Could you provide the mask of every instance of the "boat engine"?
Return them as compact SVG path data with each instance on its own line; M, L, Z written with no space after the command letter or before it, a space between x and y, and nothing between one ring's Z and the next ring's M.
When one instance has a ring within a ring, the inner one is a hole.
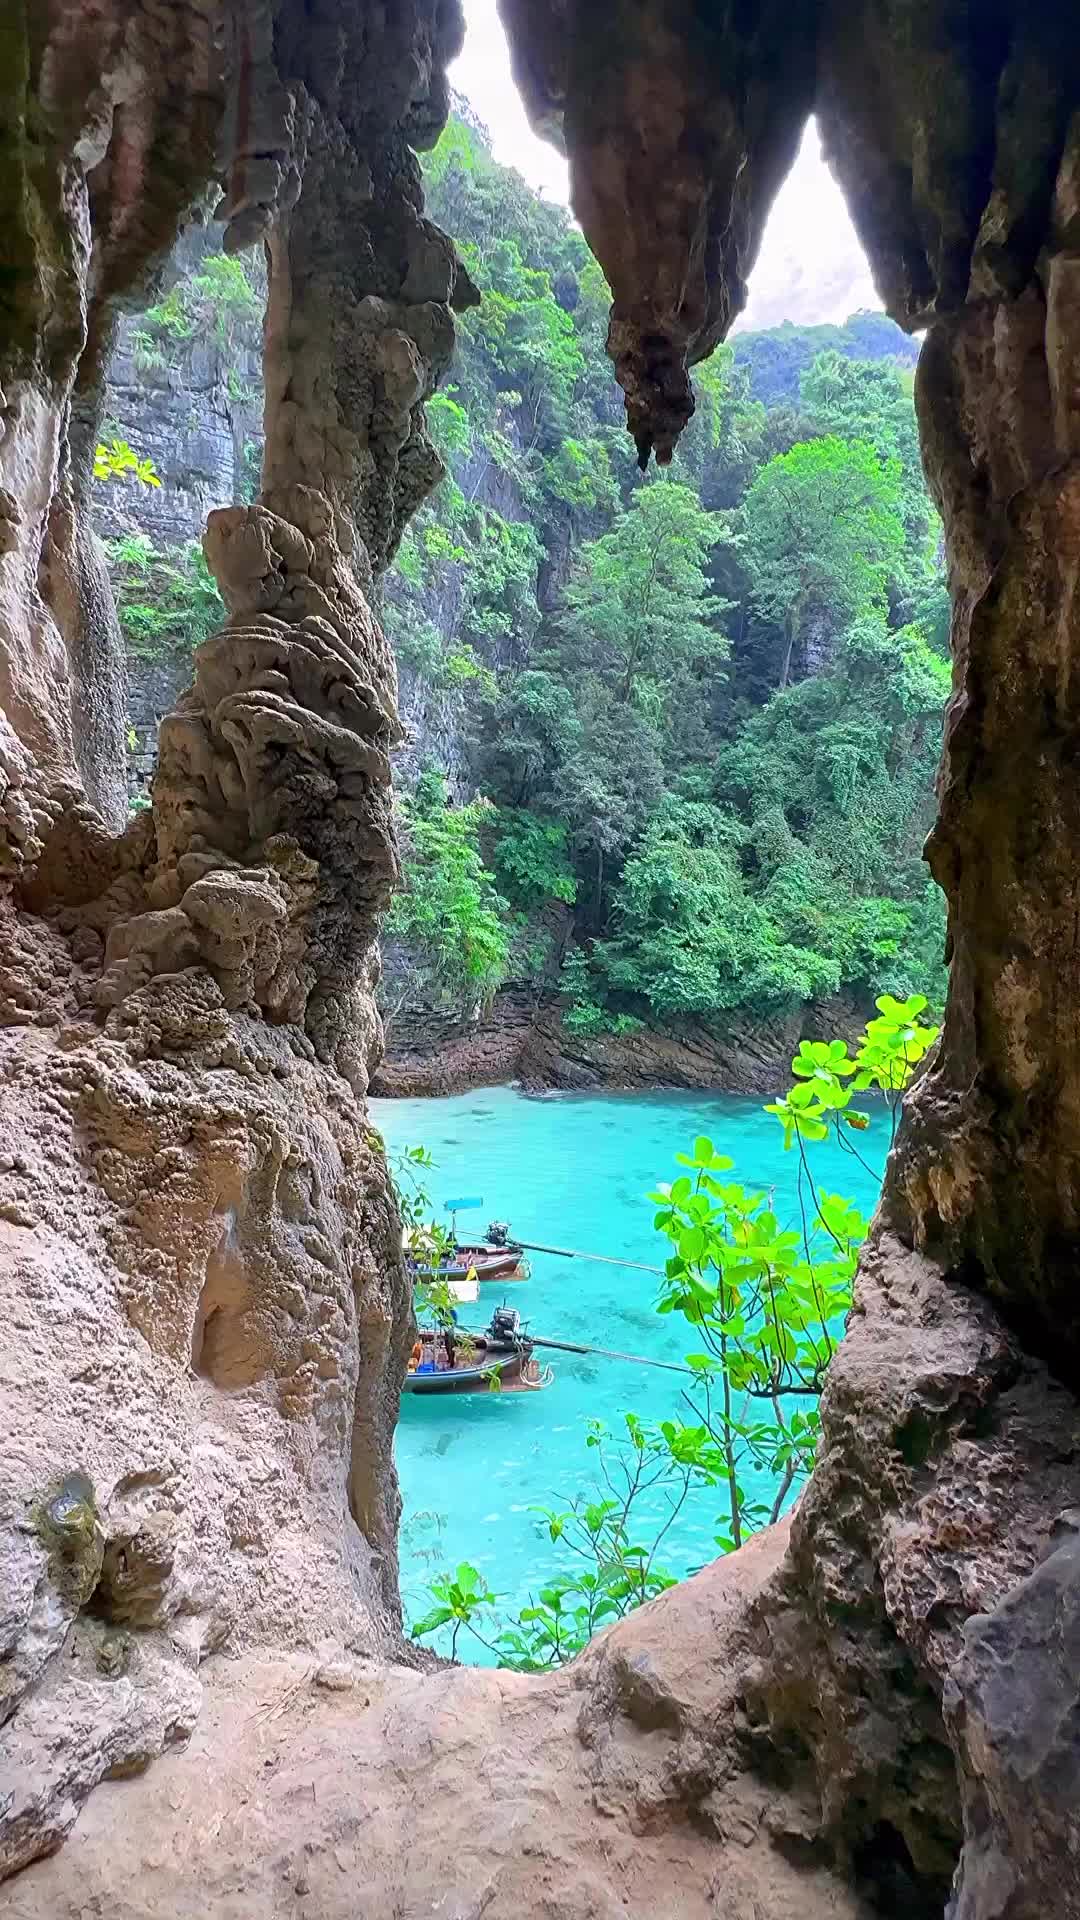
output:
M489 1222L486 1232L487 1244L497 1248L507 1248L510 1240L510 1230L508 1222L500 1221Z
M516 1347L520 1339L520 1314L516 1309L504 1305L495 1309L488 1331L488 1339L494 1346Z

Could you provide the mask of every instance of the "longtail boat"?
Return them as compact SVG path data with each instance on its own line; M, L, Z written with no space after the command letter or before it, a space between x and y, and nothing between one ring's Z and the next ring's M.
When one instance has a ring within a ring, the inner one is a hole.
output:
M436 1266L414 1259L409 1263L415 1278L454 1280L473 1273L479 1282L522 1280L528 1277L529 1269L519 1250L512 1248L501 1249L480 1244L460 1244L455 1246L450 1257Z
M460 1330L421 1329L401 1390L408 1393L436 1393L489 1391L494 1386L506 1391L533 1390L550 1383L550 1369L542 1369L534 1359L532 1344L520 1331L520 1317L514 1309L499 1308L483 1334L465 1334Z

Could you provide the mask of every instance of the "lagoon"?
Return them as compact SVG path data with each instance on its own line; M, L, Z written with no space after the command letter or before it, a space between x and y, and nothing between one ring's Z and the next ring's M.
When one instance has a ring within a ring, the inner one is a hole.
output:
M674 1157L704 1133L735 1162L731 1178L773 1191L780 1222L797 1226L796 1155L785 1153L780 1127L755 1099L676 1092L527 1095L503 1086L442 1099L373 1100L370 1111L392 1155L405 1146L425 1146L436 1163L426 1182L437 1210L455 1195L483 1196L483 1207L458 1217L462 1234L482 1235L490 1219L505 1219L521 1238L662 1266L668 1245L655 1231L648 1191L679 1173ZM513 1611L525 1604L558 1559L535 1508L559 1505L595 1484L595 1456L585 1443L590 1419L621 1429L625 1410L652 1421L683 1412L678 1375L598 1357L551 1353L554 1383L541 1393L403 1397L395 1454L402 1488L401 1579L407 1620L424 1612L432 1573L469 1560ZM518 1307L533 1332L679 1363L695 1342L683 1319L656 1315L657 1278L646 1271L531 1254L532 1278L523 1285L484 1285L477 1305L460 1311L462 1323L480 1328L502 1298ZM715 1556L722 1492L708 1487L693 1493L666 1539L660 1560L679 1577ZM869 1216L880 1182L830 1141L813 1150L815 1178L826 1189L843 1194ZM884 1162L887 1121L880 1115L860 1144L873 1165Z

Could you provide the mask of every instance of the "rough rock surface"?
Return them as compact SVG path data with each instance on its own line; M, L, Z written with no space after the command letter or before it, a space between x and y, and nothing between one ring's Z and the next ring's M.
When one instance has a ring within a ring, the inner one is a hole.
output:
M393 665L364 593L437 469L421 410L451 348L450 308L472 297L446 242L423 221L413 147L435 137L461 18L437 0L236 0L177 9L158 0L50 0L37 18L16 7L0 84L0 234L16 271L0 279L0 860L4 876L2 1231L4 1450L0 1491L0 1866L17 1868L56 1847L97 1785L74 1841L0 1894L15 1916L468 1913L830 1919L1027 1920L1080 1917L1077 1333L1071 1293L1080 1241L1076 778L1080 19L1051 0L698 7L689 0L503 0L534 112L568 141L579 213L616 294L610 343L641 454L668 457L690 404L686 371L736 311L768 202L812 102L892 312L929 332L919 389L924 442L950 545L956 674L933 864L949 896L953 968L945 1039L912 1098L823 1408L820 1460L793 1521L611 1631L555 1679L409 1673L395 1665L391 1427L409 1315L385 1173L361 1106L378 1043L374 934L395 873L386 766L395 725ZM216 515L207 548L231 614L164 727L152 815L116 834L115 646L80 531L93 400L113 305L145 282L215 167L224 175L227 244L269 240L266 488L258 504Z
M58 1844L96 1782L133 1772L195 1724L201 1663L218 1649L268 1646L390 1651L397 1638L396 1485L390 1448L411 1317L396 1212L362 1099L380 1042L375 931L398 870L390 818L388 752L397 734L395 666L362 588L390 554L403 517L439 474L421 410L453 345L449 296L469 297L448 243L425 225L409 138L434 137L446 107L442 69L461 32L455 9L421 4L390 28L377 8L276 25L295 53L278 68L269 9L106 5L94 12L57 0L29 40L16 20L6 42L24 56L0 76L15 110L0 121L14 230L33 271L1 341L0 658L7 777L0 833L9 885L3 897L0 1200L3 1430L16 1437L0 1462L0 1876ZM95 624L84 493L112 303L144 288L212 174L217 134L230 242L269 235L272 316L267 354L270 482L259 504L215 513L205 541L230 617L197 656L194 684L163 722L151 813L109 832L120 752L97 696L120 685L116 621ZM48 130L40 157L17 110L28 79Z
M943 1277L940 1269L880 1231L857 1282L855 1312L822 1401L824 1440L819 1465L799 1506L782 1580L790 1610L769 1610L760 1673L747 1690L757 1741L811 1758L823 1822L837 1856L890 1873L910 1904L896 1910L938 1914L948 1897L961 1827L957 1774L970 1770L965 1812L980 1811L956 1876L956 1915L1074 1913L1080 1889L1073 1864L1060 1852L1035 1875L1016 1870L1012 1902L995 1907L983 1865L986 1855L1029 1861L1045 1781L1023 1763L1023 1717L1055 1690L1030 1665L1018 1640L1010 1706L1017 1724L998 1722L985 1742L966 1719L969 1699L978 1707L993 1665L980 1649L1001 1644L1029 1583L1049 1592L1043 1613L1058 1691L1054 1703L1057 1727L1075 1718L1075 1679L1065 1681L1058 1639L1072 1619L1065 1583L1038 1570L1059 1561L1058 1532L1080 1482L1075 1401L1009 1336L986 1299ZM1067 1779L1074 1756L1065 1741L1055 1755ZM1061 1906L1050 1900L1050 1877L1056 1878Z
M141 1779L99 1789L60 1857L30 1870L0 1901L13 1920L68 1920L108 1907L122 1919L230 1920L238 1912L417 1917L441 1899L445 1912L506 1920L523 1911L587 1920L620 1913L760 1920L869 1920L874 1913L937 1920L947 1899L961 1822L956 1755L971 1821L973 1862L955 1914L1014 1914L1075 1912L1074 1811L1060 1767L1071 1751L1074 1522L1080 1475L1071 1396L1018 1350L985 1300L945 1285L935 1267L886 1241L862 1274L855 1319L825 1396L826 1455L790 1526L782 1524L602 1635L572 1667L544 1681L460 1669L418 1674L361 1661L239 1659L212 1663L194 1736ZM1016 1840L1011 1856L993 1838L1002 1811Z
M614 295L607 347L626 398L628 423L644 467L652 452L665 463L694 408L687 366L709 355L739 312L770 204L792 162L813 95L813 7L804 0L711 8L676 0L660 5L628 0L597 9L586 0L502 0L520 88L539 128L560 135L570 159L572 204Z
M163 484L153 490L122 474L95 491L93 518L98 532L113 536L134 522L161 547L201 538L209 510L242 499L250 468L245 449L253 439L262 450L262 317L227 317L227 341L212 326L201 326L189 337L169 341L166 353L139 310L119 314L108 360L102 398L103 427L118 427L119 435L142 454L150 454ZM206 257L222 250L223 228L217 220L185 227L160 276L159 295L163 298L177 281L201 273ZM262 292L262 259L254 249L244 256L244 270L258 292Z
M505 989L475 1021L429 1012L417 1018L404 1010L386 1022L386 1051L371 1081L372 1094L395 1097L433 1096L518 1081L530 1092L670 1087L749 1094L772 1094L784 1085L802 1032L849 1037L867 1015L846 1001L830 1000L770 1021L734 1020L724 1029L685 1021L677 1029L640 1031L629 1035L584 1036L566 1028L558 1002L538 1000L532 991Z
M535 996L528 991L500 991L489 1008L472 1019L429 1009L414 1015L408 1008L396 1011L386 1019L386 1050L372 1078L371 1093L380 1097L426 1097L462 1092L476 1087L505 1085L522 1079L522 1061L532 1039L536 1014Z
M139 310L118 315L99 399L101 432L107 438L118 437L153 460L162 485L149 489L128 473L93 488L90 510L94 531L106 539L140 530L161 550L201 540L209 510L252 498L262 462L262 315L228 320L226 341L214 327L201 327L189 338L169 339L166 352ZM127 772L129 797L147 795L156 760L158 725L186 688L191 674L190 648L185 644L153 647L125 636L127 659L125 725L128 732ZM161 273L159 291L163 297L177 280L199 272L207 255L220 252L223 230L217 221L185 228ZM261 257L253 250L243 261L250 280L262 290Z
M231 1920L242 1913L292 1920L417 1920L434 1912L461 1919L542 1914L565 1920L647 1920L871 1920L871 1905L818 1863L789 1858L774 1844L777 1831L801 1825L796 1804L739 1770L733 1732L749 1592L778 1565L783 1537L756 1542L737 1559L706 1572L594 1646L573 1672L545 1681L469 1669L418 1674L351 1661L328 1669L311 1660L218 1662L192 1742L138 1780L99 1788L60 1858L29 1871L0 1901L9 1920L75 1920L105 1909L119 1920Z

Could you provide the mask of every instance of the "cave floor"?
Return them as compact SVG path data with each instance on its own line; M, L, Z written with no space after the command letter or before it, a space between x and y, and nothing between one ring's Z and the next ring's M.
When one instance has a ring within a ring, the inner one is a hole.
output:
M760 1546L700 1574L609 1633L571 1668L545 1679L459 1667L425 1672L351 1659L323 1664L302 1656L218 1659L206 1669L204 1705L191 1740L137 1777L99 1785L59 1854L28 1869L0 1892L0 1913L17 1920L358 1920L501 1920L524 1915L554 1920L717 1920L863 1920L864 1908L825 1870L792 1866L771 1838L775 1805L761 1784L733 1770L725 1781L709 1739L710 1716L725 1717L725 1635L757 1579L773 1565L781 1543L763 1539ZM714 1648L710 1672L702 1674L702 1646Z

